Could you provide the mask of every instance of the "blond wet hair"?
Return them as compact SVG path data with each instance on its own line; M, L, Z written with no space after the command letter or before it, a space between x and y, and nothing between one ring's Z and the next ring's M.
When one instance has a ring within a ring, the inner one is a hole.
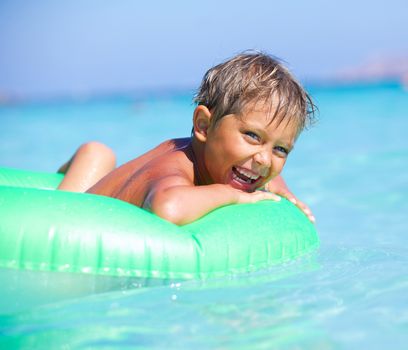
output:
M284 122L289 123L295 121L300 132L305 128L313 124L315 117L316 108L310 96L289 71L277 58L262 52L246 51L213 67L206 72L194 99L195 104L206 106L212 113L212 123L216 124L222 117L231 114L239 115L249 109L261 104L272 112L271 122L277 119L279 123Z

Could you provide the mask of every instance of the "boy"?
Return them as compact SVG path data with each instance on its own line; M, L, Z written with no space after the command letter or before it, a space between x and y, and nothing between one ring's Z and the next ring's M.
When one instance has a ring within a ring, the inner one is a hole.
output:
M151 211L163 218L179 225L189 223L218 207L230 204L255 202L266 199L279 200L278 194L297 204L313 222L314 218L307 206L296 199L286 186L280 174L299 134L312 119L314 107L310 98L287 70L276 59L261 53L243 53L210 69L205 75L195 99L197 106L194 111L192 137L166 141L139 157L114 170L115 160L113 153L102 144L92 143L81 146L70 162L59 170L67 173L59 188L64 190L81 191L118 198Z

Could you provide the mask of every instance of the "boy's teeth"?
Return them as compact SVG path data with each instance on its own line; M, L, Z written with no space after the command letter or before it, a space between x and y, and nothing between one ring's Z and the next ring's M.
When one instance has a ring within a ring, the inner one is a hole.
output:
M234 178L242 182L242 181L250 184L251 183L255 182L259 177L260 176L255 175L251 172L247 171L244 169L238 169L235 167L232 169L234 170L233 174Z
M237 171L247 177L251 179L251 180L255 180L258 179L259 176L255 175L250 172L247 171L243 169L238 169L236 168Z
M234 173L233 174L233 178L236 180L242 182L251 183L253 182L249 179L247 180L241 177Z

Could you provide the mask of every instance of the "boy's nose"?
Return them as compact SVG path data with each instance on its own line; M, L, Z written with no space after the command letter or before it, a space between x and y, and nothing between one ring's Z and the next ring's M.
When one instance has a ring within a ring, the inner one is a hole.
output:
M254 156L254 161L258 167L257 171L258 170L261 176L266 177L269 175L271 164L271 156L269 152L265 151L257 152Z

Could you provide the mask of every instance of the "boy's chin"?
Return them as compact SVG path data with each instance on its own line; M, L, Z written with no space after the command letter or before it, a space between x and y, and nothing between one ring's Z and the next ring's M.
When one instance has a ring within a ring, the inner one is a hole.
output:
M256 191L261 185L257 183L259 182L251 183L247 183L231 178L229 182L229 185L234 188L242 191L250 193Z

